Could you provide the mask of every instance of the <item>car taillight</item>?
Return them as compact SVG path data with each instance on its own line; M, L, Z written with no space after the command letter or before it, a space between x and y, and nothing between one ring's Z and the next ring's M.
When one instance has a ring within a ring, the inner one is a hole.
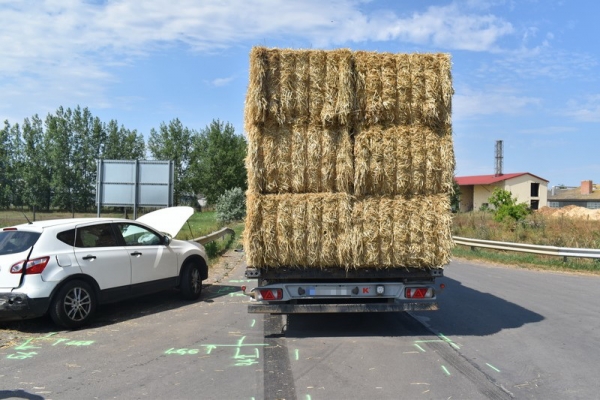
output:
M12 265L9 271L14 274L18 274L23 272L23 267L25 267L25 274L39 274L43 272L49 261L49 257L40 257L42 258L33 259L26 262L21 261Z
M406 288L405 291L405 297L408 298L412 298L416 299L423 298L432 298L434 293L433 289L431 288L422 287L420 288Z
M278 300L282 299L283 295L283 293L282 289L258 289L259 297L257 300Z

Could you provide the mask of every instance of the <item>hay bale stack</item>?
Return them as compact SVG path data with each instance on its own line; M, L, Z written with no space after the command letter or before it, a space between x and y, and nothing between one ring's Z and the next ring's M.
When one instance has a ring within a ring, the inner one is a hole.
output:
M258 125L251 124L248 128L248 152L246 160L248 175L248 187L251 192L261 194L350 192L354 178L353 146L352 138L346 126L324 127L311 124L280 124L271 122Z
M246 227L249 231L244 235L248 265L257 266L296 266L329 267L342 266L349 267L352 263L352 213L351 196L344 194L325 194L303 194L249 195L248 199L251 203L252 211L247 214Z
M248 211L244 238L249 266L261 267L299 266L361 268L437 267L448 263L452 245L448 196L451 192L454 168L451 121L452 89L449 54L398 54L367 52L273 49L257 47L250 53L250 77L245 110L245 126L248 136Z
M435 131L431 128L414 125L391 125L385 126L375 125L359 130L354 139L354 194L358 196L377 195L398 195L402 196L427 195L441 193L449 193L452 187L454 164L451 131Z

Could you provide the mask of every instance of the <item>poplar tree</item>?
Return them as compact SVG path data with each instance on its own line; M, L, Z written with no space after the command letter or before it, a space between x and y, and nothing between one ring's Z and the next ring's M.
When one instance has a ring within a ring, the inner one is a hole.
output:
M247 144L244 137L236 134L234 128L231 124L222 122L218 120L214 120L195 137L191 168L192 172L193 185L196 191L205 195L209 204L215 204L220 196L226 191L237 187L245 191L247 187L245 163Z

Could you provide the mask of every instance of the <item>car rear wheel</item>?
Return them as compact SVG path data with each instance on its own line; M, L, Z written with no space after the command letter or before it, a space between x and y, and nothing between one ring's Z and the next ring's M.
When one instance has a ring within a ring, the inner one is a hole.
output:
M57 324L70 329L76 329L88 323L94 314L97 304L94 291L90 285L83 281L75 280L67 283L62 287L53 299L50 309L50 315L54 322Z
M184 265L182 269L180 289L185 300L194 300L199 298L201 294L202 288L202 280L200 268L196 263L189 262Z

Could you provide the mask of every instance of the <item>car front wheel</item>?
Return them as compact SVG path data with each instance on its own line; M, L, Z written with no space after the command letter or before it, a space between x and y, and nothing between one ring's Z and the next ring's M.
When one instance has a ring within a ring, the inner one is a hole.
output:
M202 288L202 279L200 269L198 265L194 263L188 262L184 266L182 270L180 287L182 295L186 300L194 300L199 298L201 294Z
M54 298L50 308L50 315L55 323L69 329L76 329L88 323L94 314L97 304L94 291L88 283L76 280L66 283L59 291Z

